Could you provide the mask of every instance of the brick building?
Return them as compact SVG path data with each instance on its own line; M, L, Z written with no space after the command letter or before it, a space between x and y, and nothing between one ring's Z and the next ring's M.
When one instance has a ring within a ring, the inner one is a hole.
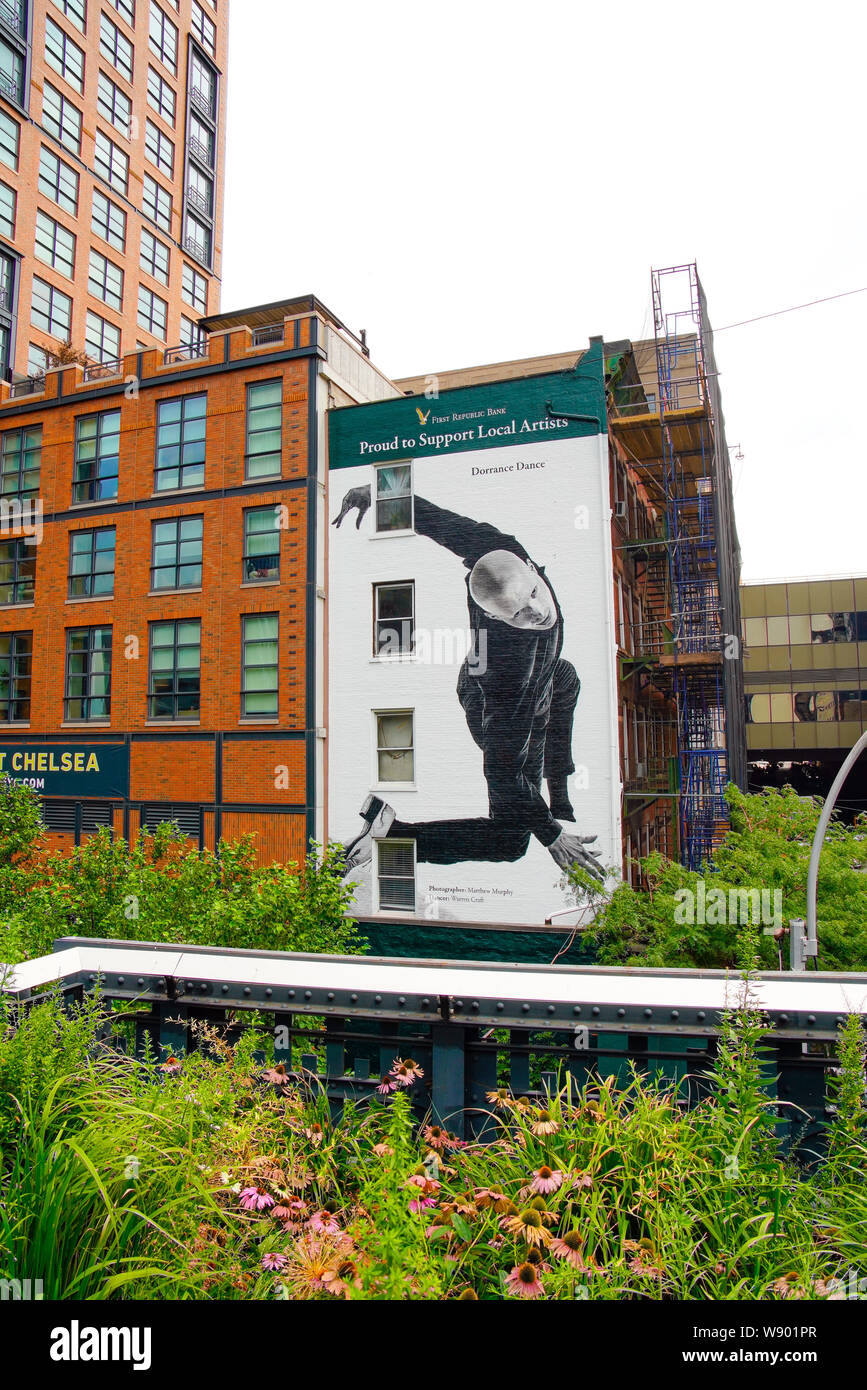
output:
M95 363L116 361L124 352L197 340L196 320L218 308L221 265L228 0L76 0L4 0L0 5L0 376L8 380L44 373L50 355L66 340Z
M127 837L172 818L202 847L253 830L262 859L295 860L323 829L324 639L324 484L319 486L327 405L396 392L367 360L366 351L320 303L308 297L207 320L204 350L127 353L114 376L97 380L77 365L51 371L25 399L0 386L0 451L15 488L16 505L4 504L0 577L0 769L38 789L55 843L69 846L104 823Z

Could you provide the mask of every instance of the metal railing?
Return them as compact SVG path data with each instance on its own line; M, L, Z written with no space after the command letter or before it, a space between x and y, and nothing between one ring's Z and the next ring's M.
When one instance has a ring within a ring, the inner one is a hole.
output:
M209 120L213 120L213 103L198 87L191 85L189 89L189 97L193 105L206 116Z
M123 358L117 359L108 359L94 363L88 363L83 370L83 378L85 382L96 381L123 374Z
M746 1007L745 984L725 971L627 969L308 955L63 937L52 955L0 970L0 988L14 1008L28 1008L57 990L76 1001L97 990L104 1001L132 1005L136 1055L183 1054L195 1048L195 1020L243 1028L243 1015L258 1012L258 1029L273 1027L275 1059L294 1069L297 1079L321 1086L335 1107L368 1096L397 1054L417 1060L425 1074L412 1094L418 1119L430 1110L460 1136L487 1138L492 1125L486 1093L505 1083L518 1093L541 1095L568 1074L579 1083L611 1076L629 1081L630 1065L686 1085L680 1099L691 1104L705 1093L699 1077L712 1057L726 1011ZM828 1113L824 1074L833 1065L839 1025L848 1014L867 1016L867 974L770 972L752 976L749 1007L764 1012L769 1076L777 1076L776 1099L792 1133L804 1127L804 1111L818 1127Z
M21 82L11 77L4 72L0 72L0 91L7 96L20 105L22 101Z
M45 386L45 377L42 375L25 378L25 380L12 383L10 389L10 398L16 398L23 397L44 392Z
M210 254L208 248L194 237L187 236L184 243L186 250L198 260L202 264L206 266L210 266Z
M189 151L204 164L210 168L213 164L213 156L212 151L205 146L194 136L190 136L189 141Z
M164 353L164 364L168 365L188 361L197 361L208 356L208 348L207 339L198 344L184 344L166 349Z
M0 19L19 34L23 36L26 35L26 13L23 6L19 3L10 3L10 0L0 0Z
M252 333L252 346L257 347L272 344L282 344L285 339L285 325L281 323L266 327L254 329Z
M205 197L192 187L187 187L187 198L189 203L200 211L210 218L212 210L211 200Z

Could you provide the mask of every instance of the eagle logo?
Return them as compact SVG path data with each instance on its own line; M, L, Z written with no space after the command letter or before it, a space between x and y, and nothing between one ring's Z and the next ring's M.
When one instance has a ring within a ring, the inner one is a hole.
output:
M431 408L425 413L418 407L416 407L416 412L421 425L426 425L429 419L431 412Z

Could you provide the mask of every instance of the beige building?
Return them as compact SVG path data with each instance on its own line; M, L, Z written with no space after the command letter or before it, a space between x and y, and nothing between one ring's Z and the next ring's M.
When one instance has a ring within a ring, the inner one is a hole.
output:
M66 341L94 364L116 362L125 351L198 343L197 320L219 308L221 260L228 0L0 0L0 375L28 390L27 377L39 377Z

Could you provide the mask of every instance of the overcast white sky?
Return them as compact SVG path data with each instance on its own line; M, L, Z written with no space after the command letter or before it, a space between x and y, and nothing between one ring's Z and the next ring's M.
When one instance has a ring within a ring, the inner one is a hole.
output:
M354 330L366 327L373 360L392 377L580 347L595 333L610 339L651 335L650 270L696 260L715 327L867 285L864 90L865 4L852 2L619 0L619 4L471 0L418 3L274 0L232 0L223 308L233 309L312 291ZM733 462L745 579L867 572L864 394L867 293L718 334L716 345L729 443L742 446L743 460Z

